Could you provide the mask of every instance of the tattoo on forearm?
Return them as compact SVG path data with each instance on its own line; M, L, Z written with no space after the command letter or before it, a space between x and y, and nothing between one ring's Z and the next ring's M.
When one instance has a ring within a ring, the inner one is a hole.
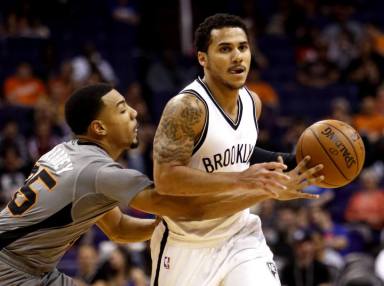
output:
M183 96L182 98L174 100L168 103L164 111L154 139L154 159L159 163L167 163L173 161L177 161L186 164L191 157L196 135L193 127L202 120L204 114L204 110L200 108L199 100L191 95L192 96Z

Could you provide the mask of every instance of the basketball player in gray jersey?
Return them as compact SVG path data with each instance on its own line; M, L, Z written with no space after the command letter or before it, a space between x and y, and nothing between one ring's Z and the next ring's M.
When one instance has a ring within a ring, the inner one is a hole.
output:
M154 148L154 176L157 191L165 195L202 196L220 193L238 193L233 183L242 172L251 168L255 171L255 179L264 187L271 184L265 181L269 176L265 171L265 162L285 160L292 167L287 181L278 182L286 188L278 188L275 199L284 200L303 198L315 198L315 196L302 192L304 181L308 184L320 182L324 177L315 174L323 167L319 165L308 170L302 169L310 158L306 158L296 166L294 155L269 152L256 147L258 132L257 120L261 112L261 103L257 95L247 90L244 86L250 66L251 54L246 26L239 17L225 14L218 14L208 18L198 26L195 36L197 58L204 71L204 77L195 80L169 101L164 111L155 137ZM230 286L237 285L246 286L261 285L276 286L280 284L272 253L267 246L262 232L260 219L246 208L236 213L215 219L183 220L170 216L165 216L163 222L157 226L151 241L153 268L151 283L155 286Z
M154 214L171 216L181 219L207 219L233 214L255 202L272 196L283 186L275 182L274 187L262 188L254 178L256 174L253 169L246 170L238 177L237 184L239 192L235 194L220 194L195 198L191 200L181 197L165 197L154 191L151 181L144 175L134 170L124 169L115 161L124 150L137 145L137 130L136 111L129 107L121 94L107 84L96 84L78 90L70 97L65 107L66 121L76 136L75 140L60 144L44 155L37 161L29 177L0 214L0 285L21 285L25 286L42 285L73 285L72 279L54 269L59 260L77 239L95 223L111 240L122 243L149 239L157 222L153 220L136 219L122 214L117 205L123 203ZM282 163L271 163L265 165L266 182L271 184L275 181L280 182L288 178L276 169L284 168Z

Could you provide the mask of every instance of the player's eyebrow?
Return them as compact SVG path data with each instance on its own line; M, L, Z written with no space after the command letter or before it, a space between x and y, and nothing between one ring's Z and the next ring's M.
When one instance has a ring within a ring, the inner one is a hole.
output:
M120 104L125 105L125 100L123 99L121 100L116 103L116 107L119 107L119 105L122 105Z
M240 45L244 45L244 44L248 45L248 41L244 41L237 43L223 42L219 42L218 46L227 46L235 44Z

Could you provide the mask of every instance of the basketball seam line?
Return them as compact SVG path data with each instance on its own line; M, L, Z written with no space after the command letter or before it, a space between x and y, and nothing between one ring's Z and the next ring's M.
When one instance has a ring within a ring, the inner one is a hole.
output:
M359 161L356 150L355 149L352 141L338 128L330 124L326 123L321 123L329 126L330 126L334 128L340 132L349 142L350 143L355 155L356 160L358 169L357 170L361 169L360 168L359 163Z
M349 181L350 179L346 177L346 176L335 162L331 156L330 157L326 149L321 142L314 131L310 128L309 129L313 134L328 157L332 162L334 165L339 171L345 179Z

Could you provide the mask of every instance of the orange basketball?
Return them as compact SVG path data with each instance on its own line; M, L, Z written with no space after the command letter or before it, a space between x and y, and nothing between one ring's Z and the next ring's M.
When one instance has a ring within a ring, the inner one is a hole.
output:
M321 172L325 177L324 181L318 186L329 188L336 188L346 185L357 177L362 169L365 158L365 150L363 142L358 132L349 125L343 122L335 120L324 120L315 123L307 128L300 137L297 144L296 157L298 163L307 155L312 157L307 167L312 167L318 164L323 164L324 168Z

